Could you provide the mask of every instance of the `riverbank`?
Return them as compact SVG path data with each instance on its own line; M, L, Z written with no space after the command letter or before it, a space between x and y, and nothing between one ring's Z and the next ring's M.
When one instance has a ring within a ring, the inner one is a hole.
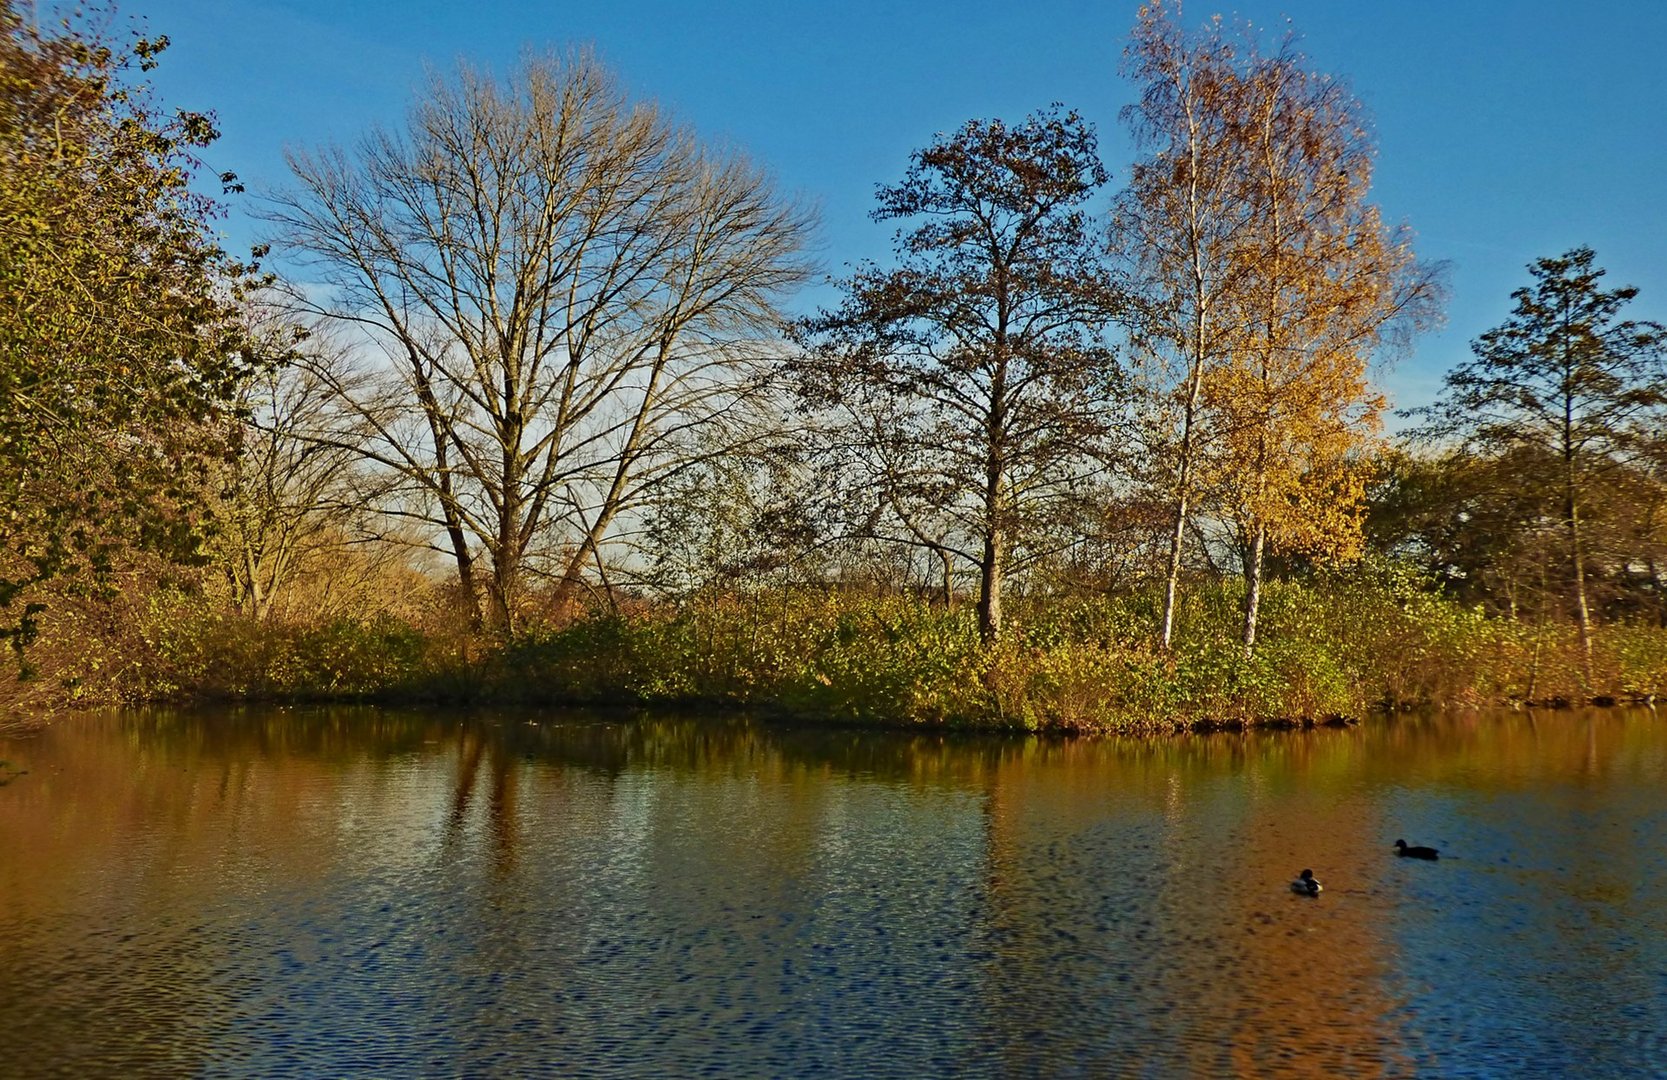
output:
M1574 627L1490 618L1433 594L1397 573L1360 574L1273 584L1264 600L1263 637L1249 660L1236 636L1238 595L1231 586L1193 589L1181 610L1175 649L1165 653L1153 641L1153 597L1088 597L1017 603L1005 638L980 645L972 613L905 596L878 596L809 588L701 595L676 605L643 604L556 622L533 621L510 639L464 633L439 618L416 621L383 616L318 624L257 624L192 597L153 598L115 643L84 632L78 651L43 658L35 689L73 704L233 701L472 705L560 705L740 709L765 717L870 726L1111 733L1343 723L1381 708L1629 702L1667 696L1667 630L1651 626L1603 626L1595 640L1589 681Z

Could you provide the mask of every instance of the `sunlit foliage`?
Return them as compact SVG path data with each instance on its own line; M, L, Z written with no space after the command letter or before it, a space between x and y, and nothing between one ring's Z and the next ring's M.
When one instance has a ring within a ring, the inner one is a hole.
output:
M0 491L0 603L8 625L1 633L21 649L35 634L43 584L68 578L92 588L127 550L144 547L181 560L200 556L200 524L216 462L236 451L232 398L249 359L234 299L249 270L221 251L211 227L216 205L192 187L202 171L195 154L218 136L211 118L203 113L165 111L151 99L142 80L168 40L117 33L112 18L87 17L36 30L9 0L0 0L0 297Z

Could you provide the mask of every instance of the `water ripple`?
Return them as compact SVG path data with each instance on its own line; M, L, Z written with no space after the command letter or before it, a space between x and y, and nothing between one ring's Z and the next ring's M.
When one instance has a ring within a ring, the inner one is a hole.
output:
M1378 724L1359 730L1112 744L786 732L673 718L602 724L581 717L476 719L377 713L89 716L0 749L33 769L0 793L0 1021L8 1076L1111 1076L1238 1075L1443 1076L1667 1075L1667 865L1653 840L1667 821L1667 733L1646 717L1606 714ZM1448 849L1440 864L1395 860L1386 841L1400 835ZM1327 882L1320 899L1291 896L1284 883L1305 864Z

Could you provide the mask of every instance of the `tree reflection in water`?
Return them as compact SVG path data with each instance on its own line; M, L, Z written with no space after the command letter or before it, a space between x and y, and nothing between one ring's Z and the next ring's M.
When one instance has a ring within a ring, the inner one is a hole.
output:
M1667 915L1667 867L1654 840L1667 817L1667 736L1648 712L1403 718L1349 730L1080 741L765 727L730 718L251 709L221 714L155 713L79 717L0 745L17 776L0 791L1 1016L22 1074L444 1072L910 1074L1388 1074L1486 1071L1530 1059L1550 1070L1646 1075L1661 1069L1667 950L1649 930ZM1444 847L1440 865L1395 860L1388 841L1405 833ZM1328 884L1318 902L1290 897L1284 883L1306 864Z

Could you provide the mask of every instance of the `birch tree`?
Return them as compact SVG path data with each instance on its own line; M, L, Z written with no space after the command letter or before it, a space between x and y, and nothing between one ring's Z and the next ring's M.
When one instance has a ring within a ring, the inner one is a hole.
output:
M1140 98L1121 112L1140 154L1114 210L1112 229L1131 342L1131 427L1143 473L1169 507L1165 594L1159 625L1162 648L1170 648L1188 525L1210 473L1207 458L1220 450L1203 400L1206 375L1226 363L1243 331L1229 301L1246 268L1240 255L1252 223L1252 203L1243 197L1242 125L1247 108L1237 45L1218 18L1191 34L1177 24L1178 15L1161 2L1142 6L1125 56L1124 73L1139 86Z
M1379 428L1384 399L1370 385L1368 366L1381 348L1439 318L1442 269L1417 262L1408 228L1388 226L1369 197L1375 151L1359 101L1340 80L1311 70L1288 38L1277 55L1247 57L1235 158L1251 227L1235 251L1238 266L1228 319L1242 330L1227 360L1204 388L1227 441L1227 508L1244 537L1246 590L1242 639L1247 656L1254 648L1266 550L1270 543L1289 549L1350 558L1359 548L1364 496L1363 460Z
M403 485L405 500L385 509L415 516L452 557L468 604L484 590L492 625L511 633L530 571L553 577L558 603L572 595L614 528L669 475L747 435L747 402L765 381L782 297L805 279L806 213L779 195L768 177L736 154L707 147L649 103L634 102L595 58L581 51L564 57L530 56L503 82L465 65L452 78L434 76L402 130L374 130L349 151L333 148L289 155L296 188L273 199L270 213L282 245L318 278L294 290L298 305L339 325L356 327L382 357L332 386L371 437L360 445L367 460Z
M1206 494L1243 535L1246 594L1243 640L1247 653L1254 647L1266 545L1346 556L1358 549L1365 480L1360 462L1376 429L1384 400L1368 385L1367 366L1381 345L1434 319L1439 301L1439 270L1416 263L1407 230L1388 227L1368 200L1374 152L1359 103L1337 79L1309 71L1290 38L1270 57L1250 30L1230 32L1217 17L1192 33L1178 26L1179 9L1157 2L1141 8L1124 67L1143 90L1124 115L1142 152L1112 222L1130 297L1137 431L1152 479L1166 491L1171 510L1160 642L1169 647L1188 524Z

